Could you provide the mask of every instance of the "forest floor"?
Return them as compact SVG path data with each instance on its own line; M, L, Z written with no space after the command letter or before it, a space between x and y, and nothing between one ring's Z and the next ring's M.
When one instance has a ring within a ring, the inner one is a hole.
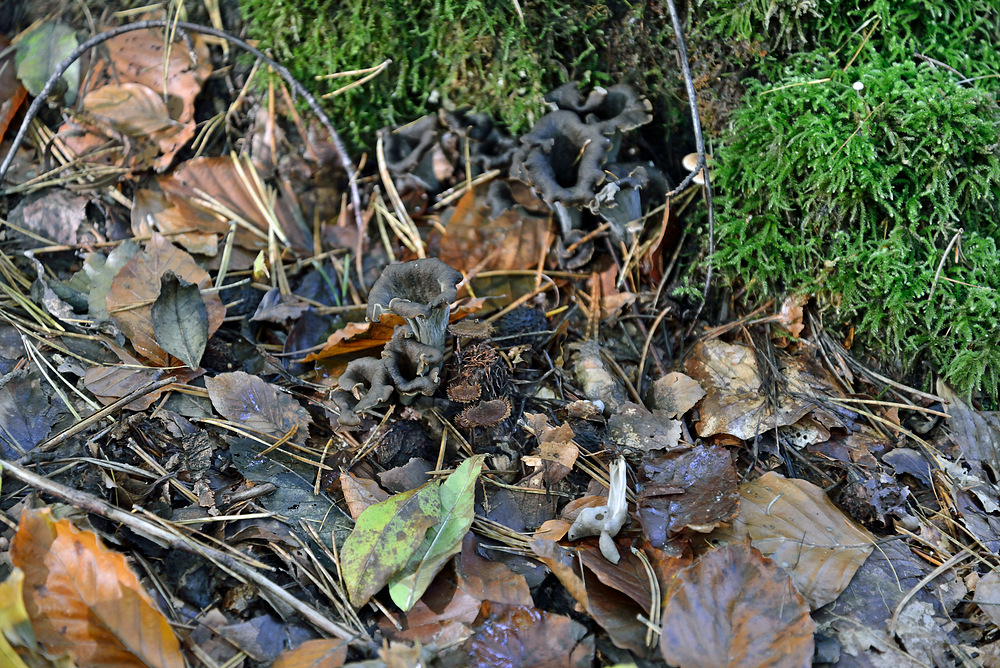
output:
M652 166L635 130L650 121L649 104L627 87L555 93L552 112L516 138L480 115L443 111L379 134L370 153L349 156L325 119L297 104L289 80L247 85L263 68L232 59L240 45L189 26L169 40L161 25L123 32L85 51L37 114L27 108L84 31L96 35L140 18L122 16L103 26L69 26L54 18L0 38L0 155L12 154L0 184L0 455L3 471L0 654L9 666L541 666L668 665L1000 666L1000 504L1000 414L980 410L943 383L927 393L872 370L829 331L807 295L747 305L713 282L706 302L674 295L694 212L711 203L695 161L678 187Z

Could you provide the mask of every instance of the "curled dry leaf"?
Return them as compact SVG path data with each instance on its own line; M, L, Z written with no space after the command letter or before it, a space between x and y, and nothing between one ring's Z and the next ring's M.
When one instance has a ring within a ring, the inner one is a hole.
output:
M348 645L345 641L338 639L316 639L304 643L295 649L284 652L278 656L272 665L272 668L336 668L345 664L347 656Z
M55 521L49 508L24 510L10 549L11 562L25 573L24 593L26 606L38 639L51 654L71 653L80 666L143 665L166 668L182 668L185 664L178 641L168 621L155 606L122 555L107 550L92 532L80 531L66 519Z
M679 418L692 408L704 397L706 393L699 383L685 374L678 372L671 372L655 381L653 387L653 407L665 412L669 418Z
M814 610L835 600L850 582L856 571L865 561L874 548L875 538L869 532L853 523L831 502L822 489L804 480L785 478L773 471L754 481L740 485L740 512L731 529L724 532L731 543L738 543L749 537L753 546L787 571L798 589Z
M684 447L678 444L681 434L681 425L678 420L670 419L664 411L656 410L651 412L638 404L626 402L620 411L608 420L609 437L629 456L636 455L640 457L652 450L673 450Z
M95 117L105 121L117 132L134 139L144 139L155 142L161 137L166 138L176 133L181 128L170 117L166 104L161 96L147 86L135 83L123 83L121 84L109 84L87 94L83 101L84 109Z
M385 500L390 497L374 480L359 478L350 473L340 473L341 488L349 511L353 519L357 520L361 513L370 506Z
M661 647L664 661L680 668L701 668L705 666L740 668L772 667L777 668L806 668L811 665L814 649L813 633L815 626L806 603L785 572L750 546L744 544L727 546L710 551L691 566L679 572L665 593Z

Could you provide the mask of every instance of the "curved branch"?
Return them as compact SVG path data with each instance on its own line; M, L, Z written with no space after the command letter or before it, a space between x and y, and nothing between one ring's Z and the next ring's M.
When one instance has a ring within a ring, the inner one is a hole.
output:
M181 30L213 36L227 41L250 53L268 65L284 79L296 94L301 95L326 129L337 152L342 166L348 176L356 223L360 233L364 226L361 213L361 202L356 179L355 168L339 135L317 101L291 73L288 69L246 42L222 30L187 22L160 19L142 21L113 28L89 39L58 64L40 92L30 106L7 154L0 166L0 183L11 166L16 152L26 135L31 122L38 114L42 106L68 68L88 50L124 33L142 29L175 27Z

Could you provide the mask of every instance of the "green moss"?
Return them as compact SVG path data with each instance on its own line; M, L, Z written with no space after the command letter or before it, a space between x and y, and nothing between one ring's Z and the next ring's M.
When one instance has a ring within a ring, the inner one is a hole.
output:
M345 79L314 82L314 76L374 66L388 58L394 61L388 71L364 85L331 100L334 120L356 147L370 146L379 127L408 122L429 111L428 96L435 90L456 104L489 111L516 132L524 131L542 112L542 95L570 76L583 80L600 77L597 68L602 26L609 16L604 3L565 3L552 0L521 0L524 22L518 16L513 2L483 0L241 0L251 35L273 50L297 77L325 93L344 85Z
M854 321L866 341L889 359L909 365L924 356L934 361L945 377L967 394L979 388L996 397L1000 367L1000 330L995 325L1000 285L1000 263L995 246L1000 224L1000 113L993 92L958 82L964 77L920 59L889 60L870 49L844 73L840 61L815 53L797 60L797 70L773 85L751 83L744 106L734 114L732 132L717 156L716 182L719 188L719 249L714 261L727 275L753 281L759 291L826 291L836 299L842 319ZM935 284L935 276L945 250L959 229L963 229L959 262L949 255ZM854 81L865 84L860 92L853 88Z

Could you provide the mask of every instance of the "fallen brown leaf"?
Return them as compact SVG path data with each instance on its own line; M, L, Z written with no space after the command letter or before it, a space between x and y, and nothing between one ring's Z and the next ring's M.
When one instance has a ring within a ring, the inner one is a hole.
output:
M185 664L178 641L165 617L159 612L122 555L107 550L92 532L80 531L68 520L54 520L50 508L24 509L10 550L11 562L25 573L25 601L37 638L51 654L71 652L80 667L93 666L143 665L168 668L183 668Z

